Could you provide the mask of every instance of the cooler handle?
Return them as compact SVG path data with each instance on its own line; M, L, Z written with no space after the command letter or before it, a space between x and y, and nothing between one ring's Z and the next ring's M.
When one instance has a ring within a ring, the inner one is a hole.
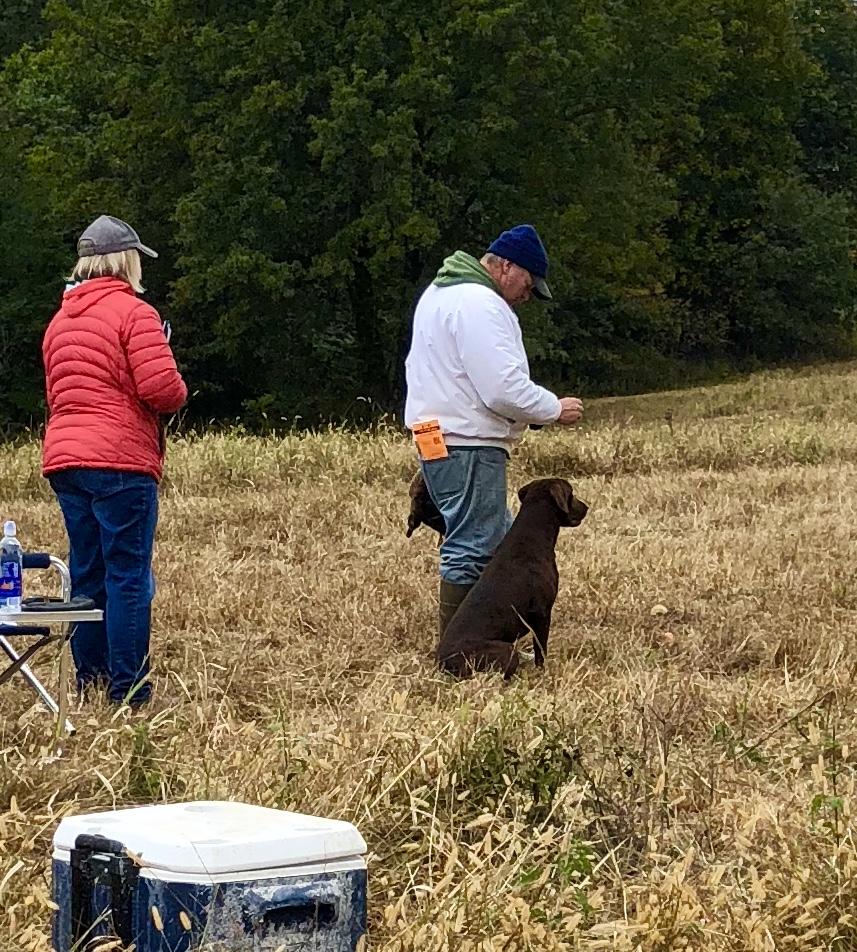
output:
M338 891L332 891L327 894L310 897L298 895L294 895L281 898L274 898L261 902L255 911L254 927L258 936L265 937L269 930L309 925L317 929L325 929L335 926L339 918L339 898Z
M92 906L93 894L95 883L106 875L110 885L111 897L110 913L116 936L127 946L133 942L132 927L133 895L138 873L137 865L130 858L123 843L95 834L81 834L75 838L75 846L70 852L71 880L71 918L73 943L81 943L89 937L95 924Z

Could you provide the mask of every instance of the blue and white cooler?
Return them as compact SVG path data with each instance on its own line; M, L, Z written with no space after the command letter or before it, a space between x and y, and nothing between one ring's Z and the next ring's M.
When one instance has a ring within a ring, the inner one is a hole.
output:
M53 843L53 898L57 906L53 929L54 952L84 949L95 937L114 937L142 952L185 952L196 948L218 952L254 952L308 950L315 952L355 952L366 925L366 844L357 829L349 823L232 802L199 802L159 805L67 817L58 826Z

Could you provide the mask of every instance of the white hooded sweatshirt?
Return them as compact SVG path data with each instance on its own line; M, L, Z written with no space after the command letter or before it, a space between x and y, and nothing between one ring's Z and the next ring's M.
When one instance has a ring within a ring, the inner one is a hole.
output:
M557 396L531 381L520 326L514 311L497 292L480 283L462 283L449 286L430 285L420 298L414 314L412 345L406 361L407 394L404 423L411 429L417 422L438 419L447 446L493 446L509 450L520 439L528 424L548 424L556 421L562 409Z

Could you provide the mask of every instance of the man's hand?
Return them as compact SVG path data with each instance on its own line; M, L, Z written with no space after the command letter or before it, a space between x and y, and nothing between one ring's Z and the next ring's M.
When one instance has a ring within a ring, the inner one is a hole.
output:
M556 422L557 424L568 426L576 424L581 420L583 413L583 404L578 398L570 397L560 397L561 412Z

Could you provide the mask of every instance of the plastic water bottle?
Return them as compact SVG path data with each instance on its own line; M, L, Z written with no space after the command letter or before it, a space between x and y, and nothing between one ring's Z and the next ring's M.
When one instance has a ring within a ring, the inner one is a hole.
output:
M4 534L0 544L0 611L17 611L21 609L22 597L23 549L16 536L16 523L10 519L4 523Z

